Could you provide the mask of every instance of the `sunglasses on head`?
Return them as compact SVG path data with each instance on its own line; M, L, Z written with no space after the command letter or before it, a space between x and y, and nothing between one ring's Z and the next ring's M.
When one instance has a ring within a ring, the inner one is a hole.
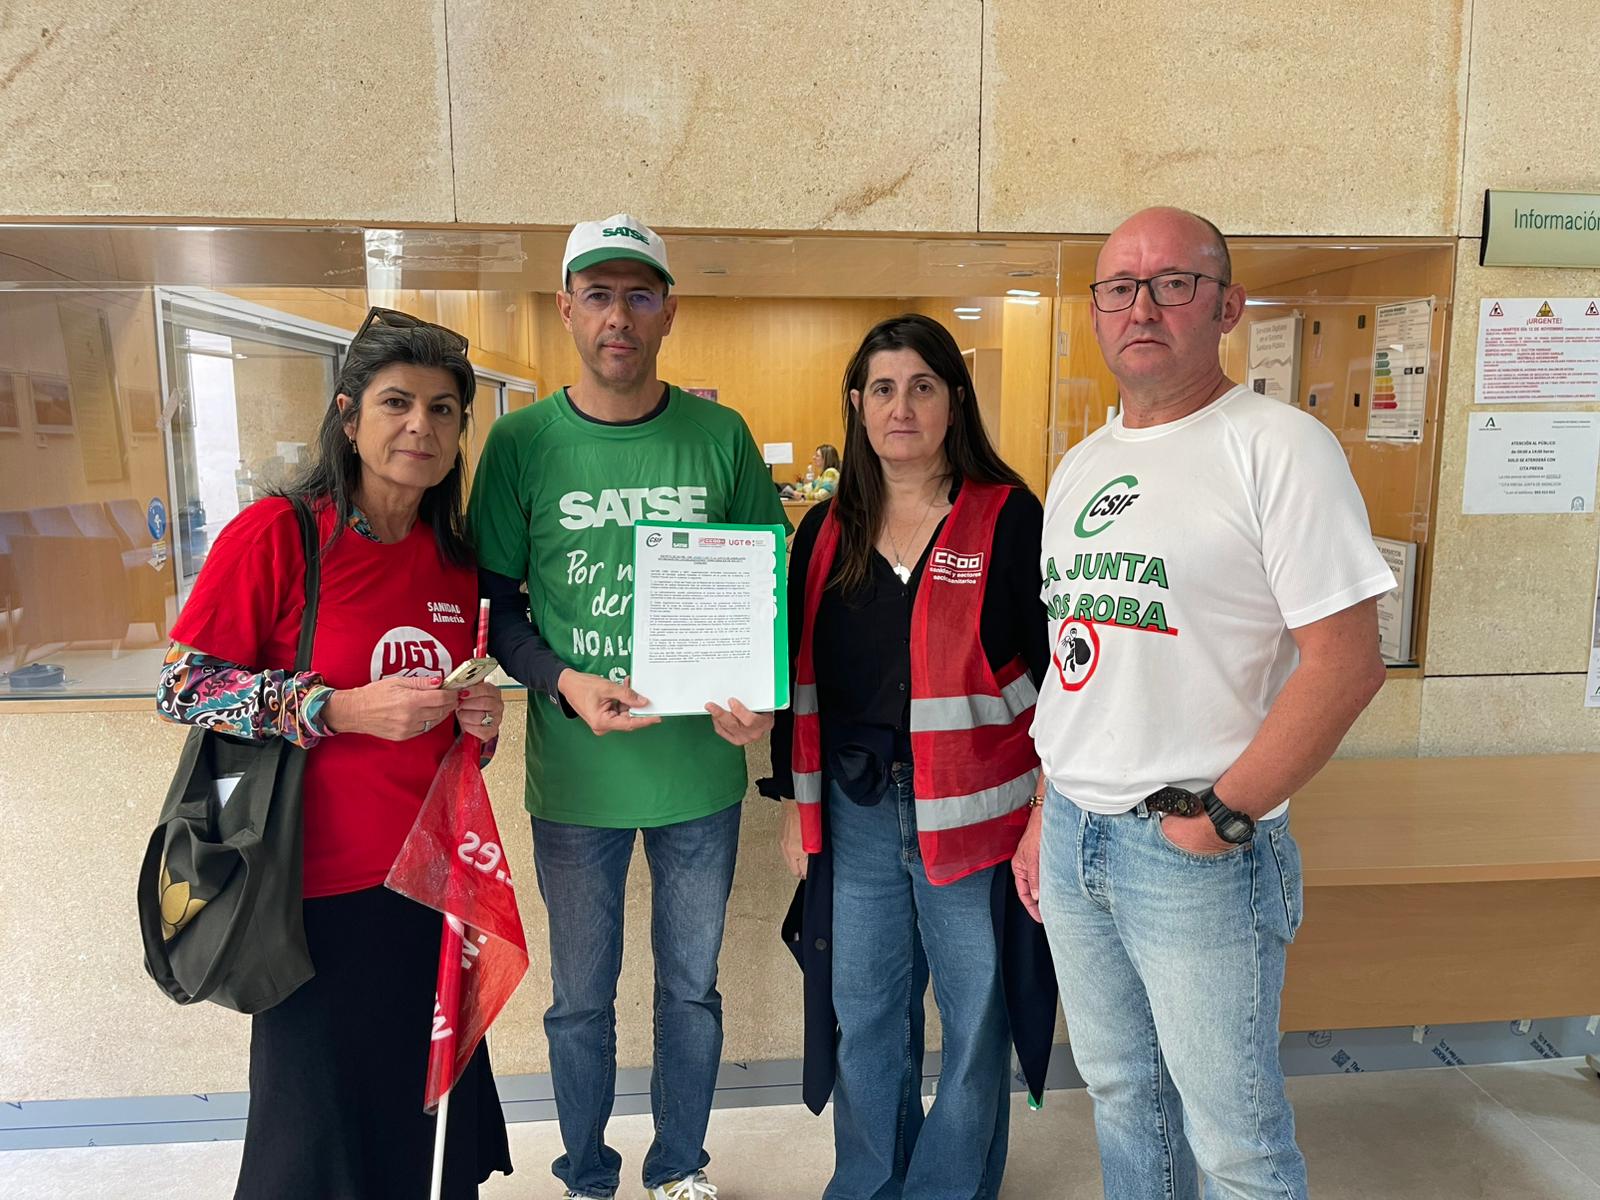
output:
M360 340L372 326L377 325L397 329L427 328L437 330L445 334L457 344L456 348L463 356L467 353L469 346L468 338L458 332L436 323L424 320L400 311L373 305L351 343Z

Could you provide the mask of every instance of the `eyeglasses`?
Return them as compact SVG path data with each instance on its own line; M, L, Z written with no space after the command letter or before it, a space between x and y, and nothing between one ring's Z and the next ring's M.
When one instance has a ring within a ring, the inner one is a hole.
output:
M1104 313L1126 310L1135 304L1140 286L1147 287L1152 300L1157 306L1170 307L1186 305L1195 299L1199 281L1203 279L1215 282L1226 288L1228 282L1217 277L1195 272L1168 272L1149 278L1120 277L1091 283L1090 288L1096 308Z
M468 339L458 332L433 322L427 321L397 310L372 306L352 341L352 345L359 340L375 325L398 329L410 329L427 328L437 330L454 340L459 353L465 356L469 347Z
M642 316L653 316L660 312L665 302L665 295L649 288L632 288L621 293L625 305L630 312ZM592 286L573 294L572 299L579 307L592 314L599 315L609 311L613 307L617 293L614 289L601 286Z

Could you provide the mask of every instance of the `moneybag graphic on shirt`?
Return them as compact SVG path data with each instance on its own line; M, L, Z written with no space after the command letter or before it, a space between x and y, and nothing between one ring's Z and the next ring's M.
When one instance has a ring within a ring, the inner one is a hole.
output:
M1055 635L1052 657L1064 690L1073 691L1081 689L1088 681L1098 666L1101 652L1099 635L1093 622L1074 618L1061 622Z

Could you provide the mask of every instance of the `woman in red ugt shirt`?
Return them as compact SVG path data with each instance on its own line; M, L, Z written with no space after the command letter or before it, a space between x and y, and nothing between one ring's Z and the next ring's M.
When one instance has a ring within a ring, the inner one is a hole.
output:
M487 683L456 692L438 686L453 667L472 656L478 589L463 529L461 443L476 384L464 337L442 327L375 307L352 342L320 430L315 461L289 491L306 499L319 522L321 579L311 671L293 671L304 603L305 566L297 520L286 494L262 500L241 511L216 540L175 628L156 703L166 718L250 738L282 737L308 750L304 783L304 916L315 976L280 1004L252 1017L249 1115L236 1198L423 1197L429 1184L434 1118L422 1112L441 925L440 914L382 886L457 730L481 739L488 755L504 711L497 687ZM452 1092L443 1194L470 1198L492 1170L510 1171L505 1125L484 1044Z

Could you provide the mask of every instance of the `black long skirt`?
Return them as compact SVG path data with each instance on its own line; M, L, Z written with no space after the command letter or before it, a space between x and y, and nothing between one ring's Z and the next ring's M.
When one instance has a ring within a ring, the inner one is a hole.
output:
M306 936L317 974L282 1003L253 1017L250 1066L250 1104L237 1200L427 1200L436 1120L422 1111L442 921L440 914L381 886L354 893L305 901ZM490 1172L511 1172L506 1129L485 1045L481 1044L450 1097L442 1194L452 1200L473 1200Z

